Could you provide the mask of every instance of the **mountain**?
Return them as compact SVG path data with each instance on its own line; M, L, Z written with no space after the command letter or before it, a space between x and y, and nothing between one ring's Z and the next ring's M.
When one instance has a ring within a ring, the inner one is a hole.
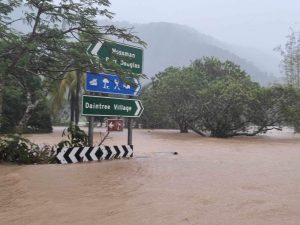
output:
M123 27L134 27L133 31L148 44L144 52L144 72L148 77L152 77L159 72L170 66L188 66L193 60L198 59L204 56L213 56L223 60L229 60L239 65L256 81L264 85L271 83L278 80L278 65L280 60L265 54L258 50L231 45L218 40L210 36L201 33L194 29L187 26L164 22L144 24L131 24L127 22L114 22L114 24ZM19 21L14 24L14 29L25 32L28 30L28 26L21 21ZM23 6L14 11L12 17L17 18L21 16L25 6ZM98 23L111 24L111 21L100 21Z
M221 48L226 49L232 52L240 57L244 59L246 59L251 62L260 69L260 70L265 71L269 74L276 77L280 77L281 76L279 66L281 59L279 55L280 54L276 54L267 53L259 49L251 47L239 46L234 45L221 42L215 39L211 39L214 41L211 44L215 45Z
M132 24L124 22L119 22L115 24L122 27L134 27L134 30L139 37L147 43L147 47L144 51L144 73L150 77L170 66L188 66L193 60L198 59L204 56L213 56L223 60L229 60L241 66L253 79L263 85L268 85L268 84L279 80L278 73L274 73L278 67L271 71L272 65L276 67L277 62L275 58L257 50L243 47L239 47L227 44L217 40L207 35L201 33L194 29L187 26L164 22L144 24ZM256 61L266 62L273 61L270 64L269 68L262 63L260 65L252 63L252 60L256 58L260 59Z

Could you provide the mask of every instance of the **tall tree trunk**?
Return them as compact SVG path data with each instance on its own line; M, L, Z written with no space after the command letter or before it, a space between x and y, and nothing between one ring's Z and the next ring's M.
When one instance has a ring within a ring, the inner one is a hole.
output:
M74 111L75 115L75 125L78 125L79 121L80 114L79 105L79 98L81 82L80 81L80 76L81 74L79 70L77 70L76 73L76 82L75 99Z
M71 93L70 102L70 124L73 125L74 125L75 119L75 101L74 97L75 99L74 93Z
M25 128L34 111L40 102L41 101L40 99L34 100L33 99L32 93L28 92L27 91L26 97L26 101L27 105L26 109L22 118L19 122L17 127L18 129L22 129Z
M4 76L1 72L0 74L0 131L2 128L2 124L3 108L3 103L4 89L5 83Z

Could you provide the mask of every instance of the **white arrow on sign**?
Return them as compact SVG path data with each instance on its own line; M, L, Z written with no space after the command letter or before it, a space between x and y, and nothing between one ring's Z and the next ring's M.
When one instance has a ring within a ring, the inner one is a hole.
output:
M86 153L89 149L89 147L84 147L84 148L80 154L80 156L83 160L84 162L88 162L89 161L85 155Z
M128 149L127 159L128 158L133 154L133 149L130 147L126 148Z
M90 155L93 160L93 161L97 161L99 159L96 157L96 153L98 149L98 147L94 147L90 154Z
M136 102L135 100L135 103L137 107L137 109L134 115L135 116L139 115L139 114L142 109L142 108L137 100Z
M122 158L125 153L125 152L122 146L118 146L118 148L120 151L120 153L118 158Z
M111 130L114 126L113 122L110 122L109 125L109 127Z
M106 157L108 153L106 149L104 148L106 147L100 146L100 149L103 153L100 159L100 160L104 160Z
M57 155L58 156L56 156L59 161L63 164L67 164L68 163L64 157L64 155L68 149L69 148L65 147L62 149L61 150Z
M70 154L69 155L70 160L71 159L73 163L77 163L78 161L75 156L75 155L77 152L79 148L80 147L74 147Z
M117 153L114 147L112 147L110 148L112 153L109 159L113 159Z
M102 42L98 42L91 51L91 55L92 54L97 56L97 54L100 49L102 45Z

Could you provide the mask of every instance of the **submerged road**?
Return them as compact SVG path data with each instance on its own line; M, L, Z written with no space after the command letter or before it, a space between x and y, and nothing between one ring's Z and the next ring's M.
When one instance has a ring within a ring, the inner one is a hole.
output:
M192 133L188 134L180 134L175 131L165 130L159 131L135 130L133 138L135 155L133 159L125 159L103 162L67 165L38 165L26 166L0 165L0 224L11 225L155 225L290 225L299 225L300 217L300 136L288 131L281 133L274 132L267 136L250 137L226 139L204 138ZM40 143L57 143L61 137L61 130L57 129L53 134L39 135L30 135L29 138ZM126 144L126 131L119 133L113 133L105 144ZM99 134L95 133L95 139L99 138ZM178 155L171 154L176 151Z

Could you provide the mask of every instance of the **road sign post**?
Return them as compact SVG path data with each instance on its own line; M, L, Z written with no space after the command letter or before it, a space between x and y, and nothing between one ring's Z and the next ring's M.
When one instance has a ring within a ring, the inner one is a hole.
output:
M128 129L127 142L128 145L132 145L132 119L130 118L128 118L127 127ZM133 97L129 96L129 100L130 99Z
M132 96L137 96L141 88L140 84L136 79L130 78L126 78L124 81L120 79L118 75L110 74L93 74L88 72L86 79L86 90L92 92L96 92L114 94L128 95L130 99L113 98L107 97L85 96L82 97L82 115L90 116L109 116L128 117L128 144L132 146L132 117L139 117L143 111L144 108L139 100L132 99ZM143 49L136 47L112 41L104 40L90 45L86 52L98 57L101 64L105 71L112 71L121 69L126 74L130 75L134 74L141 75L143 72Z
M89 121L88 132L88 144L91 148L93 145L93 134L94 126L93 128L94 124L94 117L92 116L90 116L88 120Z
M88 144L89 146L93 146L93 141L94 125L94 118L93 116L89 116L88 119L89 124L88 125ZM94 94L92 93L91 93L92 95Z

